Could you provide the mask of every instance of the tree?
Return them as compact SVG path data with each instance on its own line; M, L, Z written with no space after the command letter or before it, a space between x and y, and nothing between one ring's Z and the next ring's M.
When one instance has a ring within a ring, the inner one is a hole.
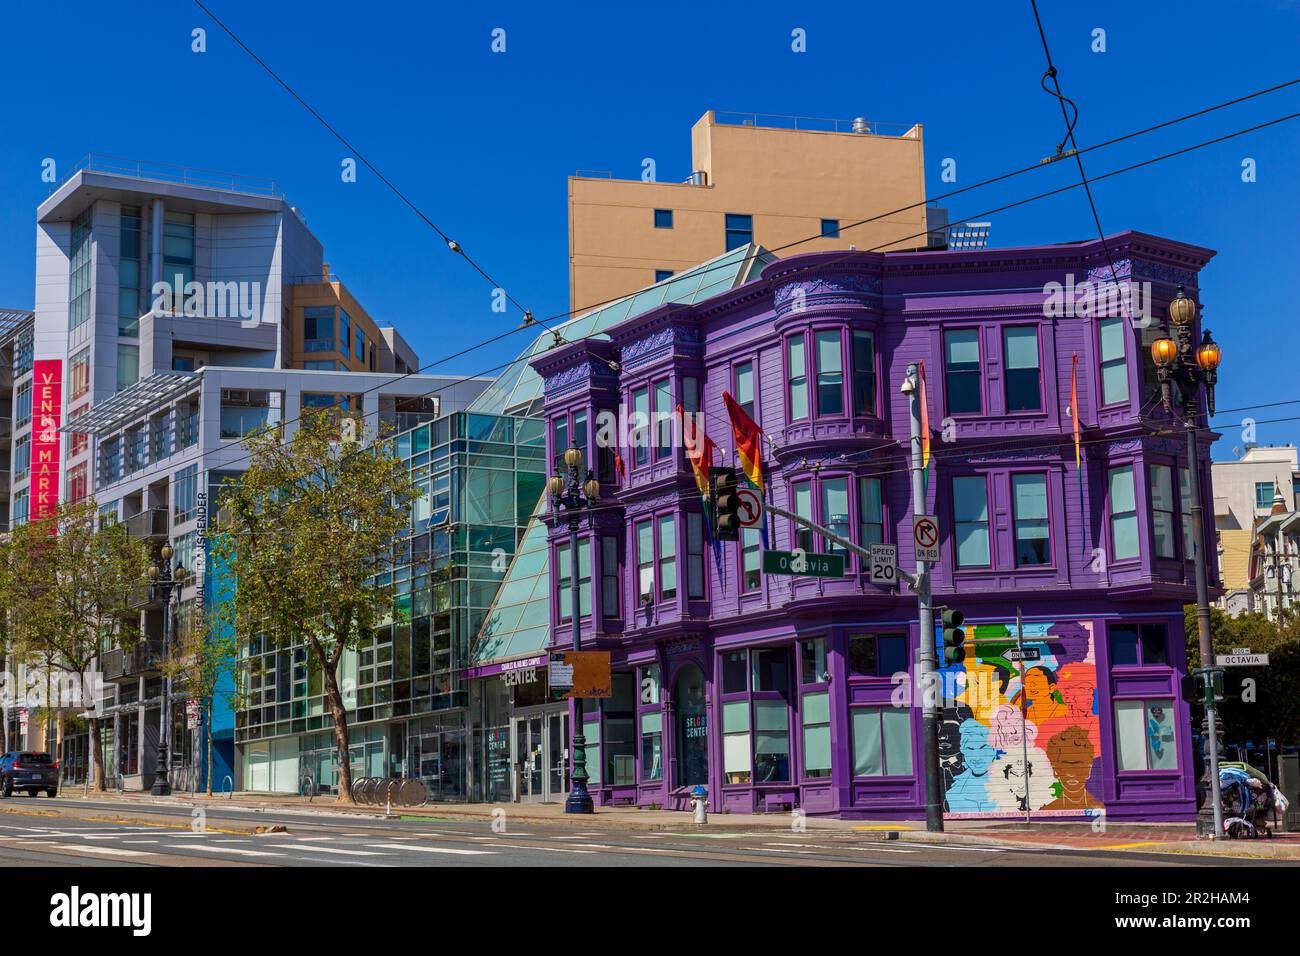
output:
M305 414L287 443L277 427L252 433L243 441L249 454L249 469L221 489L209 535L209 558L220 568L217 601L231 604L236 639L242 644L259 638L263 646L283 650L305 646L322 677L326 700L331 714L340 775L338 801L352 802L347 713L337 675L341 658L394 612L394 589L384 578L392 570L394 540L409 528L411 506L418 494L404 461L396 457L391 439L356 434L356 427L339 428L334 416L318 411Z
M1258 668L1226 668L1224 683L1225 700L1219 705L1230 740L1264 742L1268 737L1287 744L1300 742L1300 699L1293 690L1300 681L1300 621L1293 615L1280 626L1261 613L1252 613L1231 617L1217 607L1211 607L1211 637L1216 655L1229 653L1238 646L1270 655L1270 665ZM1185 607L1189 672L1201 666L1194 606ZM1254 681L1253 687L1247 692L1246 680Z
M164 662L163 673L173 681L173 693L176 698L197 700L203 713L207 715L208 728L204 758L206 762L206 789L209 796L213 794L213 753L212 720L215 704L219 699L226 700L234 709L242 705L237 683L238 644L224 612L225 604L203 612L193 610L188 620L181 619L170 659Z
M80 692L82 708L87 711L96 790L105 790L96 662L101 650L115 645L130 649L140 638L138 611L131 607L131 597L144 583L149 562L149 546L130 537L122 524L102 524L94 499L61 505L53 516L15 528L0 552L0 604L8 614L10 642L24 649L26 654L62 672Z

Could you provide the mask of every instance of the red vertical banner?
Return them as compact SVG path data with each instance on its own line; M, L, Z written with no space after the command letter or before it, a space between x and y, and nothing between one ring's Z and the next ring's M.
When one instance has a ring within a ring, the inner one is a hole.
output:
M63 363L60 359L34 361L33 365L31 465L29 521L38 521L52 516L57 508L59 493L59 477L61 438L63 383L62 379Z

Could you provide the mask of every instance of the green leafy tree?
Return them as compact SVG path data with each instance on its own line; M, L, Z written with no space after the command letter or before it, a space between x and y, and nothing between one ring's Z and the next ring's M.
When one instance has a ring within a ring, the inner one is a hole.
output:
M1261 613L1242 614L1233 618L1217 607L1211 607L1211 634L1215 655L1226 654L1239 647L1270 655L1270 665L1257 668L1228 668L1225 673L1224 687L1225 699L1220 704L1221 714L1230 739L1236 741L1252 740L1261 744L1269 737L1283 743L1300 743L1300 698L1293 689L1300 683L1300 621L1291 615L1280 627ZM1185 607L1189 671L1201 667L1194 605ZM1253 689L1246 693L1246 679L1254 682Z
M248 470L220 490L216 518L209 530L210 560L223 569L217 603L229 603L235 635L241 646L256 638L264 648L286 649L305 646L319 671L332 721L340 775L339 802L352 802L347 713L338 674L341 658L394 612L393 586L381 582L392 569L394 540L409 528L411 506L417 495L405 462L397 458L390 439L360 434L347 423L341 428L333 415L308 412L287 443L277 427L253 433L244 442L250 458Z
M163 663L163 673L172 679L174 699L192 699L197 701L208 722L205 750L207 793L210 797L213 792L213 760L212 715L219 700L236 710L244 705L237 679L238 657L238 644L225 611L226 605L220 605L215 609L201 611L194 609L188 612L188 620L182 620L169 659Z
M15 528L0 552L0 602L7 614L11 647L19 647L29 660L37 660L66 675L70 684L81 689L81 704L87 710L93 767L93 787L105 790L101 722L96 713L99 703L96 661L102 652L115 646L129 648L140 640L139 613L130 606L131 598L144 583L149 562L148 546L130 537L122 524L102 524L94 499L60 506L55 516Z

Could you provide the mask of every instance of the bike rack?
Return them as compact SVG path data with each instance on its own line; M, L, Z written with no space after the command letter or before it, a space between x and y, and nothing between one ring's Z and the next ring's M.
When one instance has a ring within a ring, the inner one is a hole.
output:
M233 800L233 779L231 775L228 774L223 777L223 785L229 780L228 800Z

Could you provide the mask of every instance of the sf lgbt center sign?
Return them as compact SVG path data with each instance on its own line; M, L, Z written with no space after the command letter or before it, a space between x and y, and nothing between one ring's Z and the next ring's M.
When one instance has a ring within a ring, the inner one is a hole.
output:
M62 359L38 360L33 363L33 426L31 444L31 467L29 520L36 521L52 516L56 512L58 502L62 407Z

